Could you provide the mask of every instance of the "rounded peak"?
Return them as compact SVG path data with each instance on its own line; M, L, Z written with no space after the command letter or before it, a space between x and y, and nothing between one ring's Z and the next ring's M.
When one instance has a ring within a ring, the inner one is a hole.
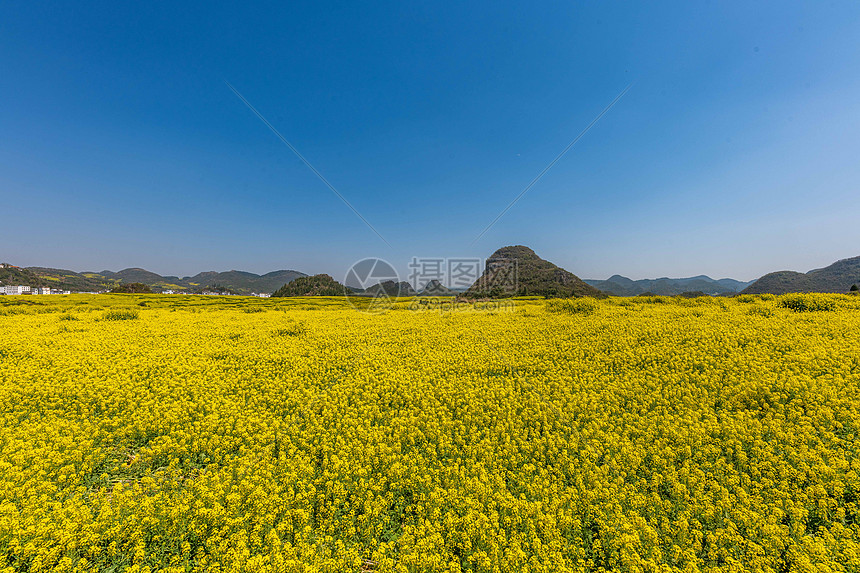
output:
M514 245L512 246L506 246L499 249L492 254L488 259L540 259L533 250L528 247L521 245Z

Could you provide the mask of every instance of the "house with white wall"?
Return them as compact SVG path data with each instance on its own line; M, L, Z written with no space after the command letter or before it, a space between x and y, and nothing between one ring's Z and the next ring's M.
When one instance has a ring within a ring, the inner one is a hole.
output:
M8 285L3 288L6 295L16 295L31 294L31 287L27 286L17 285Z

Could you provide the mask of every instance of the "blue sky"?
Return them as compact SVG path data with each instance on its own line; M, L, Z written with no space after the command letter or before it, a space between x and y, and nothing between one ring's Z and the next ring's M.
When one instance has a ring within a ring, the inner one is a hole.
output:
M634 278L706 274L748 280L779 268L805 271L860 252L860 4L855 2L497 3L278 3L253 5L196 3L47 3L11 1L0 6L0 261L92 271L138 266L168 275L235 269L263 272L285 268L342 276L353 260L378 255L404 270L411 257L487 256L502 245L522 244L582 277L604 278L616 272ZM479 241L473 239L620 91L635 81L628 94ZM224 84L233 84L389 241L387 246L264 126Z

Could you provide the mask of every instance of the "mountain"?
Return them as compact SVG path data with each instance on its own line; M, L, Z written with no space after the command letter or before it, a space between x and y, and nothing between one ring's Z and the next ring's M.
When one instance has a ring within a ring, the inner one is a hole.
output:
M50 286L50 283L40 277L32 271L28 269L7 265L0 267L0 285L23 285L35 287Z
M348 291L345 286L333 279L330 275L324 274L319 274L312 276L304 276L296 278L284 285L273 293L271 297L310 296L344 296Z
M746 288L742 292L746 294L780 294L800 292L844 293L849 291L853 284L860 286L860 256L840 260L824 268L812 270L806 273L801 273L793 271L779 271L766 274Z
M166 277L154 273L141 268L128 268L115 273L110 273L110 271L103 271L101 274L110 278L118 280L125 283L138 283L152 285L160 282L164 282ZM172 277L178 281L176 277Z
M484 272L480 278L466 291L466 296L475 297L493 297L533 295L550 297L591 296L597 297L606 296L600 290L586 283L574 274L539 257L528 247L518 245L504 247L498 250L487 259Z
M0 283L9 285L18 284L33 286L42 286L79 292L110 290L122 284L139 283L147 285L157 292L164 290L183 290L197 292L219 288L225 292L230 291L241 294L262 293L272 292L296 278L308 276L296 270L279 270L260 275L242 271L217 272L213 271L200 273L192 277L163 276L141 268L129 268L116 272L105 270L98 272L87 271L78 273L74 271L41 267L20 268L9 265L0 269Z
M144 294L152 294L152 289L146 284L137 282L133 283L124 283L116 287L109 292L113 293L121 293Z
M420 292L421 296L451 296L456 293L442 284L439 280L434 279L429 281Z
M80 292L92 292L109 289L120 283L99 276L94 277L68 270L39 267L30 267L21 270L28 272L31 278L27 280L18 279L17 283L9 280L0 278L4 284L20 284L32 286L48 286L52 288Z
M230 288L242 294L273 292L296 278L308 276L304 273L293 270L282 270L270 272L263 275L257 275L253 273L233 270L225 272L208 272L200 273L192 277L187 277L180 280L192 288L201 289L210 285L217 285Z
M751 284L755 281L739 281L734 279L726 278L723 279L719 279L715 281L718 284L734 291L735 292L739 292Z
M143 284L161 290L182 290L185 286L178 277L171 276L165 277L141 268L128 268L117 272L105 270L99 273L91 272L85 272L80 274L94 281L100 281L104 283L127 284L136 283Z
M413 288L410 283L405 281L397 282L391 280L387 280L367 288L362 292L356 294L361 294L367 296L378 296L381 294L391 297L397 297L416 296L417 292Z
M688 292L700 291L710 295L734 294L751 284L729 278L716 280L704 275L685 278L667 278L634 280L616 274L605 280L586 279L585 282L607 293L617 296L635 296L647 293L652 293L657 295L672 296Z

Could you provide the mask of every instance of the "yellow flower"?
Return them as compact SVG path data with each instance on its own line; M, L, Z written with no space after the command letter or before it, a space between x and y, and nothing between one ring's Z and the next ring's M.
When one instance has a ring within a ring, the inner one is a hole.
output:
M410 311L406 301L387 313L364 314L339 299L244 300L235 298L150 296L141 308L135 295L79 296L52 299L36 311L6 312L0 297L0 547L6 570L245 571L485 571L848 571L860 568L860 337L860 307L856 298L837 295L680 299L661 297L593 301L581 309L524 298L498 313L477 304L442 312ZM134 320L103 320L106 311L138 310Z

